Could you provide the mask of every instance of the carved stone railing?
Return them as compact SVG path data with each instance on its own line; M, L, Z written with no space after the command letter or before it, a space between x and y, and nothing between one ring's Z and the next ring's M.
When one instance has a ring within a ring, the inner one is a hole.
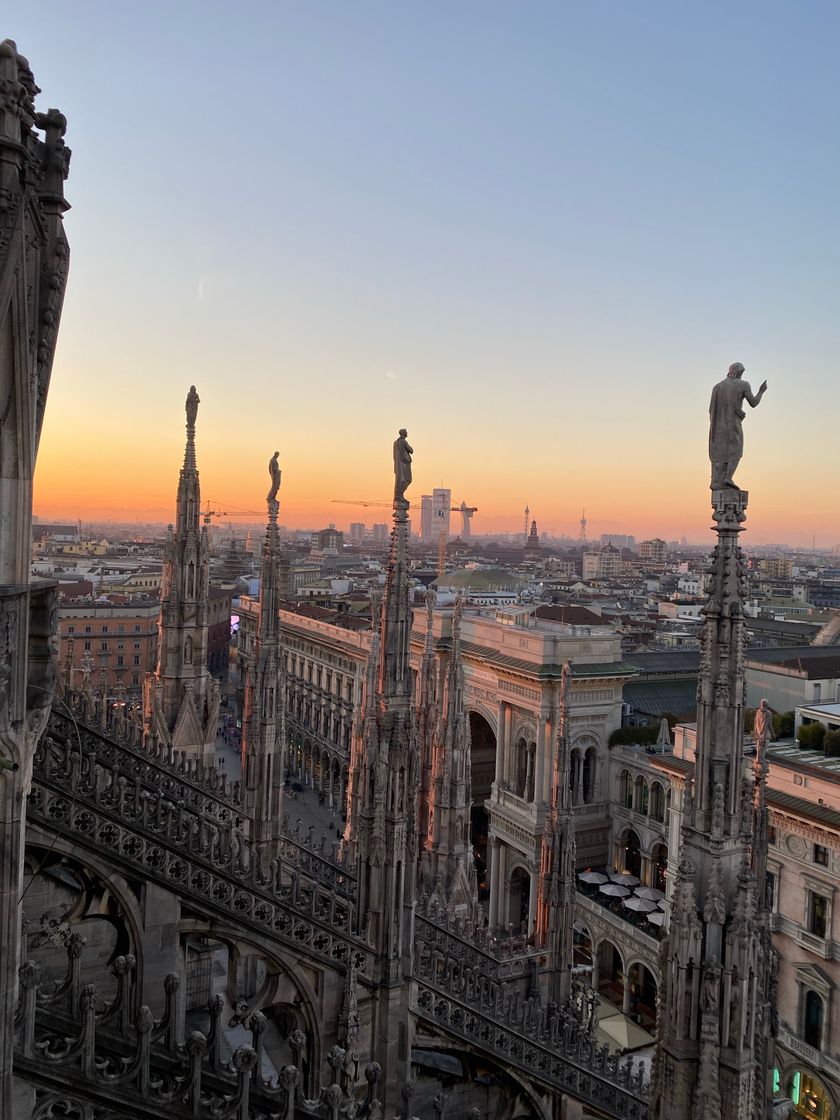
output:
M498 981L510 981L534 975L535 964L544 955L543 951L531 946L519 947L510 941L495 942L485 927L475 927L470 923L458 921L440 913L422 912L418 909L415 919L415 949L424 953L433 953L439 958L472 969L491 979Z
M163 797L141 796L129 779L104 782L93 759L77 760L47 735L36 754L27 819L51 833L58 832L79 847L91 849L97 856L106 850L110 860L134 874L153 879L197 904L203 912L218 914L344 970L353 953L361 960L361 971L366 972L371 949L353 928L353 903L336 889L340 884L326 885L304 877L296 867L276 857L263 868L242 843L234 823L224 827L187 813Z
M99 727L94 714L85 712L79 698L85 694L73 693L69 698L74 702L68 706L66 696L55 704L48 723L47 733L56 741L66 746L70 754L92 759L105 770L131 778L140 786L156 791L175 803L184 806L203 818L225 824L234 821L241 830L246 824L241 805L239 783L229 784L225 775L208 766L200 759L136 734L136 721L116 719L108 705L104 710L110 714L107 728Z
M819 1050L811 1046L792 1032L786 1023L781 1022L778 1029L777 1042L796 1056L817 1073L821 1072L835 1079L840 1079L840 1056Z
M494 1057L497 1061L521 1070L532 1080L572 1096L612 1117L630 1120L647 1120L649 1087L642 1062L635 1064L632 1058L610 1054L608 1046L595 1046L589 1033L581 1030L574 1017L551 1012L532 999L522 1000L505 992L492 992L479 988L463 993L441 990L436 981L424 978L416 967L411 1000L412 1009L428 1026Z
M638 951L652 964L655 973L658 973L659 941L663 928L650 925L650 933L636 925L627 917L612 911L606 903L588 895L578 886L575 897L575 910L586 922L587 916L601 928L610 932L624 943L633 943Z
M250 862L249 820L242 813L237 784L229 790L224 776L205 768L201 761L167 749L145 750L141 743L122 741L89 725L75 715L53 710L49 720L47 748L35 761L47 781L53 771L70 773L70 785L98 801L116 787L123 807L130 805L136 822L155 821L155 805L167 818L166 840L174 843L197 832L235 829L242 850L242 862ZM287 814L279 829L278 854L285 865L296 868L299 874L349 899L355 899L356 883L352 865L345 859L337 841L330 845L325 839L318 843L313 836L314 829L304 830L299 821L292 825Z
M250 1043L236 1047L229 1063L221 1059L224 1002L218 995L208 1004L209 1032L179 1037L175 1011L178 979L174 974L166 977L164 1014L156 1021L147 1006L139 1006L134 957L118 956L111 967L116 979L116 998L106 1003L92 984L79 989L79 961L84 939L72 934L67 943L68 967L66 979L51 990L40 982L40 967L30 960L20 970L20 1000L16 1016L15 1077L39 1092L39 1115L94 1115L94 1108L128 1120L140 1118L179 1120L292 1120L303 1116L326 1120L375 1115L381 1108L377 1093L382 1069L372 1062L364 1070L367 1091L357 1088L358 1060L336 1045L327 1056L331 1079L314 1100L303 1099L302 1065L306 1058L306 1035L295 1030L287 1039L294 1061L280 1069L277 1081L267 1081L262 1073L265 1015L253 1011L241 1024L251 1036Z

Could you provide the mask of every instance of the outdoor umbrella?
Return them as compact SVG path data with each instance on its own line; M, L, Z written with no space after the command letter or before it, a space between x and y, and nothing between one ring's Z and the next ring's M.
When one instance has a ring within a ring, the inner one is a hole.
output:
M642 913L647 913L657 910L656 903L648 899L640 898L634 896L623 900L623 906L629 909Z
M640 898L656 901L663 900L665 897L664 892L652 887L646 886L639 886L635 891L635 895Z
M609 880L607 875L601 872L585 871L578 874L579 880L585 883L595 885L606 884Z
M612 882L621 884L628 887L632 887L637 886L640 882L639 878L626 872L609 872L609 878Z
M610 1016L602 1025L599 1021L599 1030L611 1041L615 1043L616 1047L625 1050L633 1050L652 1044L655 1040L649 1033L625 1016Z
M624 898L630 895L631 891L627 888L615 883L605 883L599 887L599 892L611 897Z
M661 926L664 924L665 916L662 912L658 910L646 915L648 922L657 926Z

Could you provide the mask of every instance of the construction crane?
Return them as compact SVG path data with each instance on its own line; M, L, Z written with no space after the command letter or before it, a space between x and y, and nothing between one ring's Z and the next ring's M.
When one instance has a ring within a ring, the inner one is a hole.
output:
M212 519L223 518L232 518L265 514L263 511L240 509L232 506L230 512L211 508L211 500L205 501L205 508L200 509L204 525L210 527Z
M390 507L394 504L391 500L356 500L332 499L332 504L346 504L367 507L379 507L383 508Z
M478 511L478 507L467 506L463 500L460 505L451 507L451 512L459 512L462 516L462 523L461 538L464 540L469 539L471 534L471 520L473 515Z

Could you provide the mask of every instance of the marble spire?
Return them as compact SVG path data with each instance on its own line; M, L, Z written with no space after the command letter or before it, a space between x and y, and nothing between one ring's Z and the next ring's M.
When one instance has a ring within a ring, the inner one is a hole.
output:
M411 1045L407 1002L411 967L417 852L417 798L419 783L419 758L414 697L414 677L410 667L411 579L408 569L408 500L403 496L411 480L411 450L402 431L394 446L395 489L391 546L382 605L372 602L374 637L369 663L362 715L354 730L349 781L346 841L349 856L356 864L358 880L356 923L365 932L374 954L373 973L372 1036L376 1041L373 1057L382 1067L386 1110L400 1106L400 1087L409 1077Z
M659 1036L654 1068L652 1115L663 1120L677 1115L692 1120L764 1120L770 1094L767 1079L772 1062L773 1032L771 999L774 971L764 878L767 837L763 819L765 772L750 773L744 755L745 668L744 563L738 540L745 520L748 494L730 486L712 491L713 515L717 537L703 627L694 780L688 779L683 800L679 864L672 891L669 927L661 948Z
M568 726L569 687L571 672L570 662L563 665L556 703L556 730L550 801L545 819L542 839L535 928L535 942L548 950L548 967L545 973L547 998L559 1006L565 1006L571 998L571 968L572 964L576 849L574 814L571 801Z
M160 633L157 669L147 680L144 707L147 726L151 733L173 747L212 761L220 700L219 686L207 669L208 604L209 598L209 542L206 526L201 524L199 474L196 463L195 437L199 398L195 386L191 386L185 402L186 420L186 446L177 491L175 525L169 526L161 590Z
M279 557L280 551L278 525L280 473L275 452L269 468L273 483L267 497L267 525L261 556L259 612L254 655L247 665L243 719L242 768L246 810L253 820L253 838L263 869L275 854L283 810L285 719L285 675L282 654L279 615Z
M429 834L429 815L432 780L432 769L438 720L438 681L439 671L433 632L436 594L430 587L425 596L425 629L424 646L418 678L417 717L417 736L420 764L420 783L418 803L418 833L421 855L418 865L418 891L422 898L430 894L433 882L425 855L425 841Z
M423 879L432 899L445 911L475 920L478 910L477 882L471 840L471 813L472 799L469 719L464 700L464 679L460 640L461 623L463 614L463 597L459 595L452 610L451 643L444 679L444 693L432 739L432 753L425 835L421 835Z

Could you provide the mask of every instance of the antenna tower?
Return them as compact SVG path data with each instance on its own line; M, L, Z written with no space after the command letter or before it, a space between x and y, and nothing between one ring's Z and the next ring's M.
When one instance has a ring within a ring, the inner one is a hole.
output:
M587 539L586 530L587 524L587 520L585 516L585 509L583 509L580 521L580 541L584 543Z
M523 536L527 543L529 533L529 528L530 510L528 505L526 504L524 511Z

